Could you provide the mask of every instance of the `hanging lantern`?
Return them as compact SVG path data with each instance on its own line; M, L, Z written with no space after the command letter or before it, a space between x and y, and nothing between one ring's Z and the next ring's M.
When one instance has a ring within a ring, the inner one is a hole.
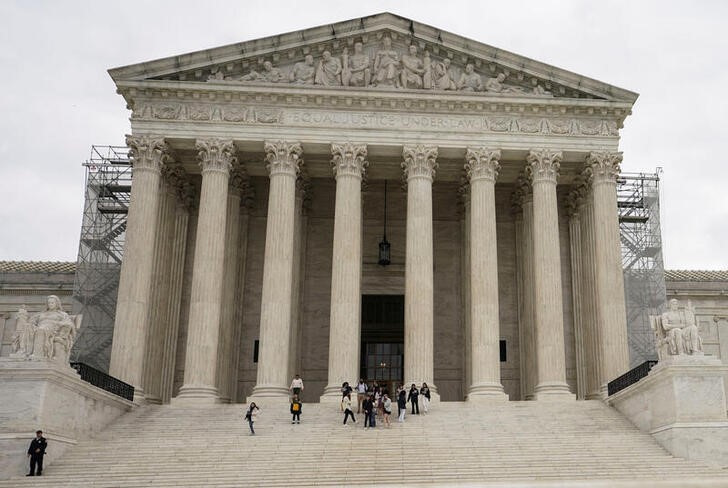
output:
M387 209L387 183L385 179L384 194L384 223L383 236L382 240L379 244L379 257L378 264L382 266L390 265L390 244L387 240L386 235Z

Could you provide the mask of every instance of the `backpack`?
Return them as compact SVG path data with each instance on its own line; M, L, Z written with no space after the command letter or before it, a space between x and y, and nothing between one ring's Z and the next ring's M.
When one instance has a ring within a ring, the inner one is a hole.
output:
M296 412L300 411L300 403L293 403L292 405L292 409L295 413Z

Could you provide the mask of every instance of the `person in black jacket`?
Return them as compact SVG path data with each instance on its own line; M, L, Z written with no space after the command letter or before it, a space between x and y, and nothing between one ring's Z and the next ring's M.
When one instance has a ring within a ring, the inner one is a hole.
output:
M290 408L290 412L292 415L292 424L297 423L295 424L300 424L300 417L302 408L302 404L297 395L294 394L291 403Z
M374 403L371 395L368 395L364 401L362 405L364 412L365 417L364 424L365 429L369 427L374 428L376 424L374 407Z
M427 384L423 382L422 386L420 390L420 394L422 397L423 410L424 414L428 414L428 409L429 403L431 399L431 394L429 388Z
M406 409L407 393L403 385L401 385L398 388L397 400L398 410L398 422L403 422L405 417Z
M411 404L412 409L411 414L415 414L419 415L419 408L418 401L419 391L414 383L413 383L409 392L407 399Z
M47 445L47 441L42 435L42 431L38 430L36 433L36 438L32 440L28 449L27 453L30 460L30 472L27 476L41 476L43 465L43 458ZM37 465L37 471L35 470Z

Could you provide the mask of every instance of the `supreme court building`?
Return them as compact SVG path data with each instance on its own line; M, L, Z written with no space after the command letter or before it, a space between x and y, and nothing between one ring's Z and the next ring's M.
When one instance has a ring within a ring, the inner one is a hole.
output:
M258 397L287 397L291 378L297 372L305 379L305 401L338 397L342 383L362 378L390 383L428 383L442 400L478 399L600 398L606 395L606 383L628 370L627 334L615 184L620 171L619 132L637 97L635 93L387 13L109 70L131 113L131 134L126 137L133 163L133 179L109 373L137 387L137 397L152 402L239 402Z

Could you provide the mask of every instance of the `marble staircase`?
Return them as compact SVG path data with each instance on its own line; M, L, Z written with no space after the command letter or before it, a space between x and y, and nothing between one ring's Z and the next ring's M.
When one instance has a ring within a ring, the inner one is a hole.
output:
M0 487L36 486L41 487L189 487L397 485L538 486L602 486L606 487L669 486L728 486L728 471L672 457L648 435L640 432L615 410L595 400L563 403L521 402L478 404L444 402L433 406L429 415L408 415L402 425L394 418L390 428L363 429L363 416L357 416L357 424L344 426L337 405L304 404L301 424L292 426L286 408L263 407L252 437L243 418L243 405L219 405L203 407L169 406L145 406L125 416L94 439L79 444L46 469L42 478L17 478L0 482Z

